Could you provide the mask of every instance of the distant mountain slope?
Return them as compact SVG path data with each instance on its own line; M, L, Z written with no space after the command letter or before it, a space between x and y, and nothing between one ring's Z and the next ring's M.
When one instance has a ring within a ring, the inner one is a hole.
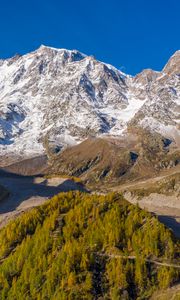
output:
M107 185L116 185L131 181L136 181L142 179L147 179L158 175L162 170L166 169L168 170L177 166L180 162L180 151L175 145L171 144L168 145L169 140L164 139L161 135L137 128L137 129L127 134L126 138L122 137L104 138L106 137L88 139L75 146L69 147L57 154L49 153L49 167L47 171L50 174L68 175L79 176L84 182L92 187L99 186L107 187Z
M66 145L73 145L89 137L104 134L121 136L129 126L138 126L148 128L153 131L158 132L169 138L179 142L179 122L180 82L179 78L180 58L180 50L173 55L161 73L150 70L146 70L134 77L125 74L110 65L97 61L94 57L85 55L75 50L58 49L42 46L38 50L22 56L17 56L4 60L0 60L0 147L1 153L15 153L22 155L31 156L42 153L44 149L43 145L47 143L57 151Z

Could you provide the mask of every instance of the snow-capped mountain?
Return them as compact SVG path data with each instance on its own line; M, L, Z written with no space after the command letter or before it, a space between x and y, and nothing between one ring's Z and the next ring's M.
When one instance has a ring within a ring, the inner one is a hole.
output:
M134 77L125 74L110 65L98 61L92 56L87 56L75 50L58 49L42 46L35 51L23 56L16 56L10 59L0 60L0 153L38 154L44 150L43 145L45 141L61 146L68 144L75 144L89 136L98 136L102 134L115 135L121 135L125 133L128 126L139 126L146 127L161 133L170 138L178 138L178 112L180 101L180 51L175 52L161 73L150 70L146 70Z

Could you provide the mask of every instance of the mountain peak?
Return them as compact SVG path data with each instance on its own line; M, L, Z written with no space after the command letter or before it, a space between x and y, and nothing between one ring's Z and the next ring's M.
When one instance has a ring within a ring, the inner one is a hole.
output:
M175 56L180 56L180 50L179 50L175 51L175 52L172 56L172 57Z
M0 125L0 148L6 152L17 151L24 153L42 153L45 140L53 145L60 147L71 144L75 144L91 136L107 135L120 136L125 133L130 123L142 127L147 127L160 133L169 130L168 137L174 132L178 134L176 109L178 104L179 89L176 77L169 76L170 71L164 77L152 70L145 70L134 78L123 73L111 65L100 62L92 56L87 56L76 50L58 49L42 45L38 49L21 57L15 57L0 63L0 97L1 101L0 112L1 116ZM166 72L172 68L173 73L179 65L179 52L167 63Z
M39 48L38 47L37 51L44 50L51 50L59 52L67 51L69 52L72 51L64 48L57 48L49 46L47 46L43 44L41 44Z
M51 55L49 56L54 55L52 56L56 55L60 57L62 57L62 59L66 61L66 60L71 61L79 61L85 58L86 56L86 55L77 50L70 50L62 48L56 48L49 46L42 45L34 52L42 55L40 54Z
M163 72L168 74L171 75L175 75L175 74L179 75L180 73L180 50L177 50L170 58L167 63L163 69Z
M85 57L86 57L86 55L79 51L75 49L70 50L65 48L56 48L51 46L47 46L43 44L41 44L39 48L38 47L37 51L42 50L50 50L58 52L65 52L74 53L78 53Z

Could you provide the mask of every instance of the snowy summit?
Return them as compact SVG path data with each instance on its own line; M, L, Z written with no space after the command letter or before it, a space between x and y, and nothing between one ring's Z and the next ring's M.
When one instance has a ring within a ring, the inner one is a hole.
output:
M178 139L179 122L177 113L180 102L180 51L176 52L169 61L161 73L146 69L134 77L125 74L108 64L103 63L97 60L92 56L87 56L76 50L57 49L42 45L39 49L23 56L17 55L9 59L0 60L0 148L3 154L13 152L30 155L38 154L44 151L44 144L47 139L49 143L61 146L76 144L89 136L110 135L120 135L125 134L128 126L138 126L147 127L170 138Z

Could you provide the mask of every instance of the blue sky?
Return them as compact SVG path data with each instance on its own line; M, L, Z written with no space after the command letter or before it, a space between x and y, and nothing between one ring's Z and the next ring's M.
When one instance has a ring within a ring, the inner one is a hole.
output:
M17 53L24 54L37 48L42 44L60 48L77 49L89 55L93 55L98 59L112 64L123 71L130 74L135 74L146 68L151 68L157 70L161 70L163 66L174 52L180 48L180 0L93 0L89 1L77 0L33 0L29 1L21 0L9 0L7 1L1 1L0 20L0 58L4 58L12 56Z

